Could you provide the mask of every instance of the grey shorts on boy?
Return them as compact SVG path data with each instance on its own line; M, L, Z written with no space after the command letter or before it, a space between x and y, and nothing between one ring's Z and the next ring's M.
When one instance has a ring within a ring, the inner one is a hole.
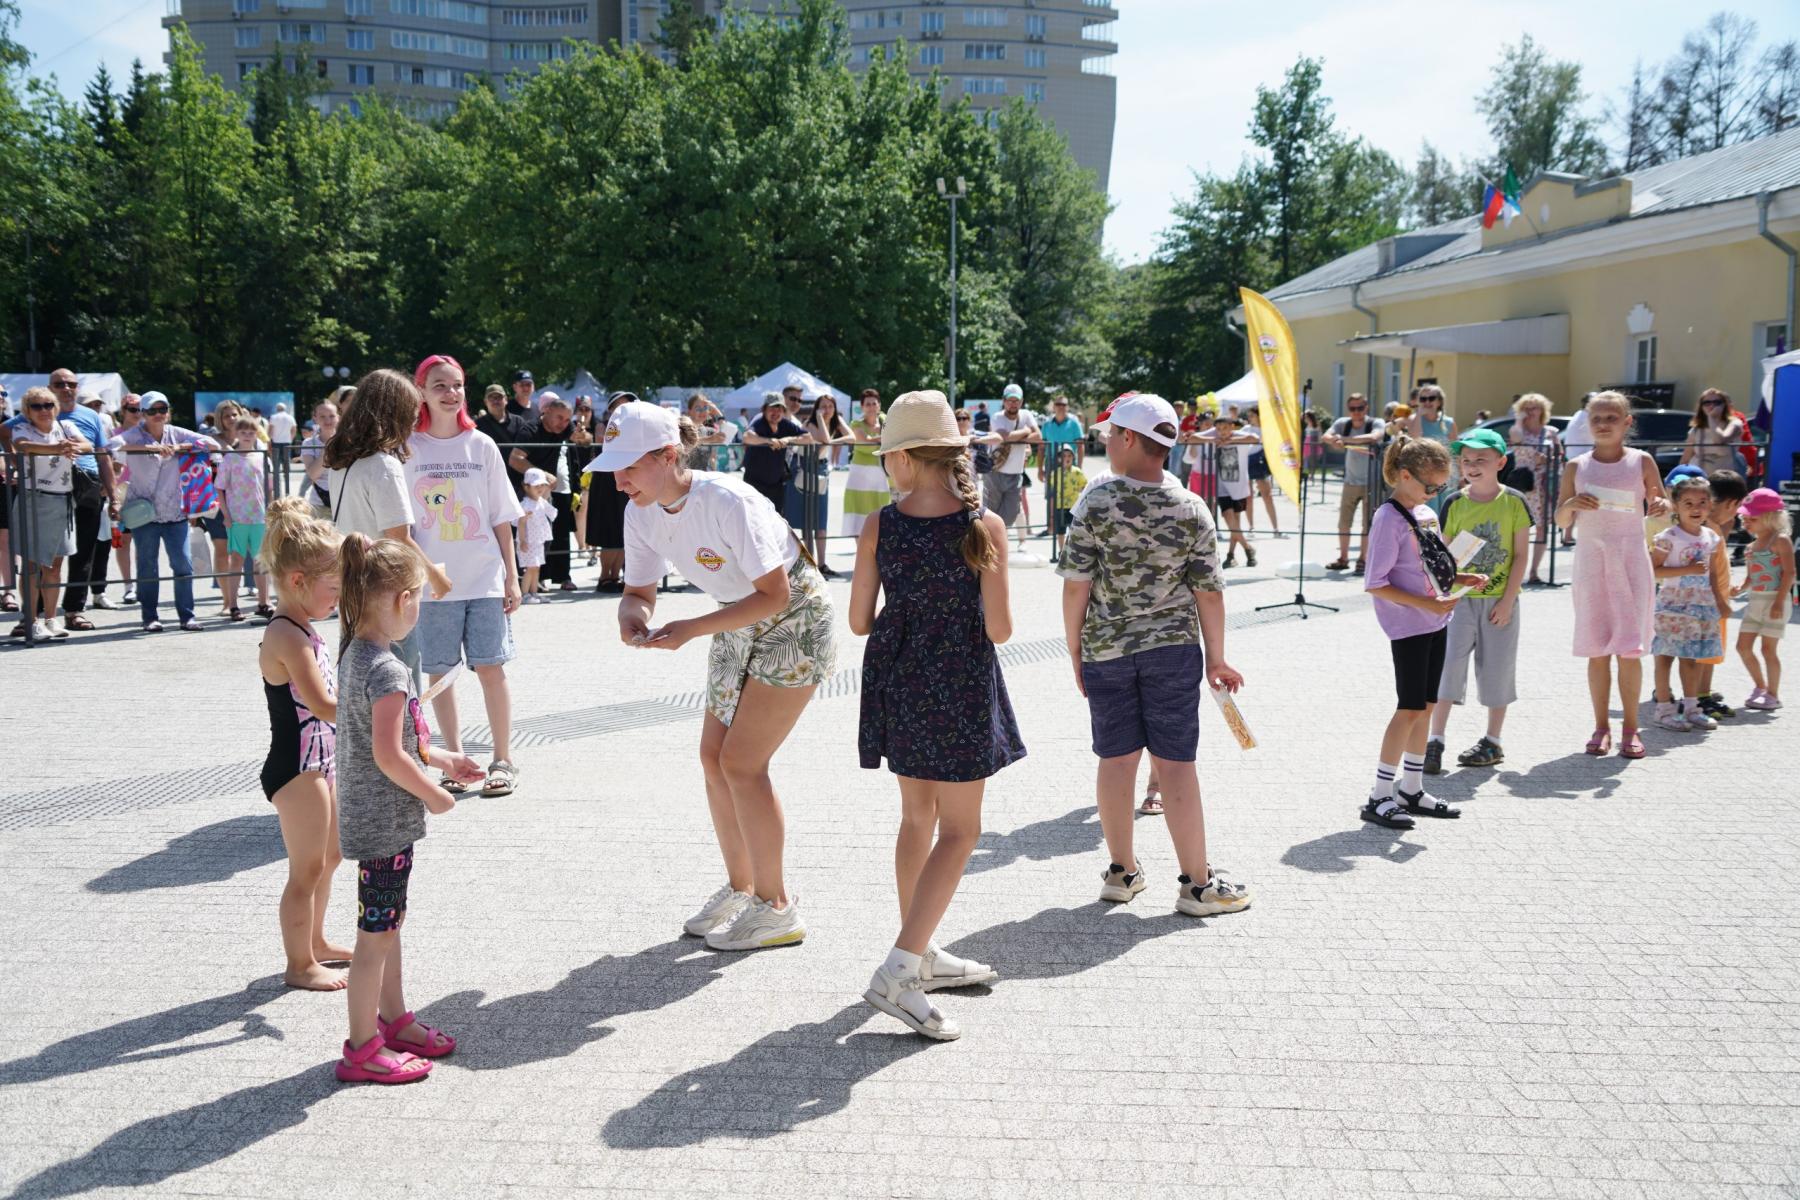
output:
M1515 602L1510 621L1504 626L1495 626L1489 619L1501 597L1484 598L1470 597L1461 601L1453 611L1449 626L1445 661L1439 687L1439 699L1456 703L1464 702L1467 690L1467 677L1471 656L1474 661L1477 695L1481 706L1492 708L1509 705L1516 700L1516 673L1520 620L1519 605Z

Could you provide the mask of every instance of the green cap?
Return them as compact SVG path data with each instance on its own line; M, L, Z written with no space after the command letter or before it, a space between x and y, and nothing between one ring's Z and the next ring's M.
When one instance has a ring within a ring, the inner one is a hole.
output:
M1504 455L1509 451L1506 442L1497 432L1489 428L1477 428L1467 432L1452 443L1451 449L1454 453L1465 449L1474 448L1491 450Z

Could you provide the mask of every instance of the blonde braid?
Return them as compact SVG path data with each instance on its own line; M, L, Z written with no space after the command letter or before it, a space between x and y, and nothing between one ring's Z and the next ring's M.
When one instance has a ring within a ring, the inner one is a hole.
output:
M995 569L998 564L997 553L990 534L982 519L984 512L969 456L959 448L950 466L948 478L952 491L960 497L964 507L972 513L970 525L963 538L961 550L966 563L977 573Z

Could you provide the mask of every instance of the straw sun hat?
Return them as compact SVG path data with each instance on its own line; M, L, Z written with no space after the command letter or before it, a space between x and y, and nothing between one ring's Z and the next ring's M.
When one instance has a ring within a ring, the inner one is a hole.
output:
M878 456L925 446L965 447L971 439L958 433L955 417L944 394L938 391L914 391L898 397L891 406L883 424Z

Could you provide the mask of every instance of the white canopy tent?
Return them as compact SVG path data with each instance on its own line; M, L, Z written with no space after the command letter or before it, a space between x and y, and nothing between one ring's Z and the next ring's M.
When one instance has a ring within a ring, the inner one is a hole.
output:
M806 397L810 397L822 390L829 391L837 401L840 412L845 411L851 399L849 395L790 362L776 368L717 399L718 406L728 414L747 413L754 417L760 408L764 394L771 391L779 392L788 387L800 387Z
M127 390L120 374L113 372L78 373L78 396L99 395L107 412L116 412ZM48 387L49 374L28 374L0 373L0 381L11 395L10 405L13 412L19 411L19 402L25 391L32 387Z
M1237 405L1240 411L1260 404L1260 394L1254 370L1224 388L1216 390L1213 395L1221 410L1228 405Z

